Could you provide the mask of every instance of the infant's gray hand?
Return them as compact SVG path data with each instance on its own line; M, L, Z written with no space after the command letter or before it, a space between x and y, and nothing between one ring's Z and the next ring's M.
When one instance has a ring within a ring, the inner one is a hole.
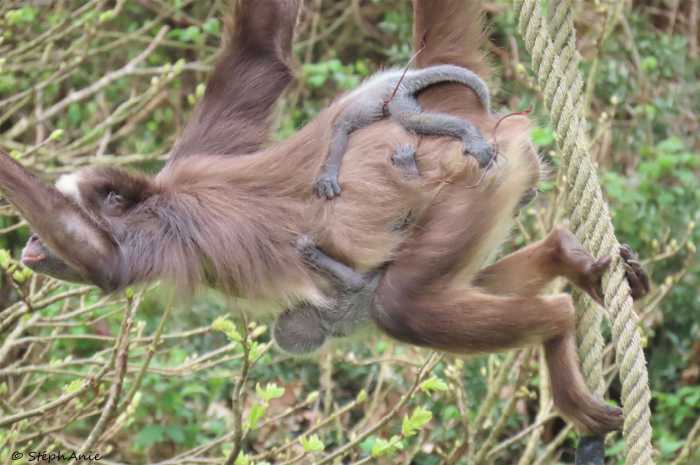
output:
M296 242L296 246L297 250L304 258L308 260L313 258L317 253L317 249L314 240L308 235L301 235Z

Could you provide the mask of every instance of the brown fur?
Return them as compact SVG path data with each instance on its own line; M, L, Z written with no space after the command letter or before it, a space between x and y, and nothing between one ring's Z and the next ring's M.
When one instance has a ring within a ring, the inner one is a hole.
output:
M208 84L202 101L193 115L182 136L171 152L170 162L192 154L238 154L251 153L259 149L260 143L267 139L271 112L280 94L293 78L289 67L292 39L299 9L298 0L264 0L260 1L234 0L235 14L228 17L225 30L222 51Z
M513 212L521 197L538 182L540 166L529 141L526 117L508 118L498 127L499 158L483 179L474 159L462 156L460 143L448 138L417 138L390 121L382 121L352 134L340 179L345 191L332 203L312 196L311 186L328 146L330 124L341 109L337 102L287 141L251 155L225 156L256 151L264 139L270 108L288 79L287 58L296 12L294 1L246 1L231 43L210 80L205 97L165 168L151 181L119 174L127 186L143 185L142 194L135 195L128 186L124 209L118 214L109 213L94 183L97 171L79 172L81 198L89 192L100 201L83 203L82 210L62 199L55 190L30 199L39 182L18 170L7 156L0 158L0 186L49 246L90 280L111 291L133 283L165 277L190 291L203 281L235 296L284 302L323 300L325 281L305 267L294 245L300 234L309 234L326 253L361 271L389 264L376 292L374 318L378 326L398 340L459 353L496 351L544 341L556 404L584 431L602 433L620 426L620 415L593 398L584 385L573 347L573 310L569 296L540 296L543 286L557 276L574 277L581 286L599 277L589 256L583 262L569 257L583 254L563 231L555 231L551 237L478 272L507 235ZM481 52L482 34L477 3L460 0L415 1L415 44L425 36L427 43L418 60L418 66L446 63L467 66L483 76L489 73ZM485 112L474 93L461 85L439 85L420 94L423 108L469 118L487 138L492 137L496 119ZM421 178L407 181L392 165L390 157L399 144L415 143ZM41 217L48 213L42 203L50 197L81 220L79 224ZM416 225L399 234L394 227L410 213ZM90 252L74 250L76 235L88 241ZM247 34L235 32L256 24Z

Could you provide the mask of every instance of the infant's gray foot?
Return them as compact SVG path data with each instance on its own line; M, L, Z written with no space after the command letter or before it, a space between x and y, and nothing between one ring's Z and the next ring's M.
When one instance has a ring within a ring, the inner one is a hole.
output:
M318 249L313 239L308 235L302 235L297 238L296 244L296 248L299 253L304 259L307 263L311 264L315 264L319 261L318 258L320 254Z
M396 149L391 158L392 164L398 168L404 175L412 177L420 177L415 157L416 150L412 145L406 144L401 144Z
M464 144L464 152L474 157L478 161L480 169L489 165L495 155L494 147L490 144L481 136L475 140L465 141Z
M341 193L341 188L338 181L338 174L333 172L323 171L316 179L313 186L313 190L317 197L330 200L337 196Z
M309 304L304 304L297 307L290 308L283 311L278 317L274 325L273 332L274 339L279 347L283 350L292 354L306 354L314 351L321 347L325 341L326 337L317 309Z

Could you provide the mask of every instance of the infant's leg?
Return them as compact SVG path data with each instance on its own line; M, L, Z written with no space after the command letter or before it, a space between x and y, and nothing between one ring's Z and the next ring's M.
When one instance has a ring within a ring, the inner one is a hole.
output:
M466 120L448 114L428 112L423 112L419 104L412 96L404 95L396 95L389 104L390 115L397 120L404 127L421 135L450 136L461 140L464 145L464 150L476 158L482 168L490 163L494 155L494 150L481 133L478 128Z
M378 281L376 275L368 278L329 256L319 249L308 236L301 236L297 242L297 247L307 263L325 274L336 283L335 299L331 307L318 307L305 303L286 310L277 318L272 335L281 349L294 354L303 354L311 352L322 346L328 336L338 337L349 335L359 326L369 321L369 310Z
M364 276L351 268L327 255L320 249L315 244L309 236L301 236L297 242L297 248L309 265L324 273L348 291L363 289L366 285L366 280Z

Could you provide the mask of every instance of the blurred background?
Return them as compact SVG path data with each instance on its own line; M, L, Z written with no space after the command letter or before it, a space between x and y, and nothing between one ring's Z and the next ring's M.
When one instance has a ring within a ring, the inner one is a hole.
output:
M187 303L174 302L156 285L107 298L91 287L70 285L33 275L15 261L29 233L25 222L5 203L0 203L0 463L10 463L13 450L26 453L17 463L26 463L29 451L93 450L103 455L102 463L219 463L234 450L237 464L549 464L572 462L577 436L553 410L539 348L469 359L434 353L395 343L371 329L308 358L287 357L270 344L269 321L240 316L236 303L208 292ZM577 2L576 23L593 153L619 238L638 251L654 282L651 294L636 304L649 366L656 461L675 465L700 463L700 271L697 249L700 236L700 69L698 0L659 0L615 2ZM3 1L0 5L0 146L47 180L90 163L114 163L156 173L201 95L218 46L227 2L180 0ZM297 130L340 93L353 88L380 67L405 66L410 58L411 2L396 0L305 0L295 47L295 80L279 105L275 137L280 140ZM518 226L506 251L542 236L553 224L564 222L553 130L548 122L509 1L484 1L492 47L494 108L509 111L533 110L533 140L553 170L536 201L519 215ZM618 402L621 391L610 346L604 360L611 402ZM608 437L608 463L623 463L623 444L620 434ZM609 342L609 324L602 328Z

